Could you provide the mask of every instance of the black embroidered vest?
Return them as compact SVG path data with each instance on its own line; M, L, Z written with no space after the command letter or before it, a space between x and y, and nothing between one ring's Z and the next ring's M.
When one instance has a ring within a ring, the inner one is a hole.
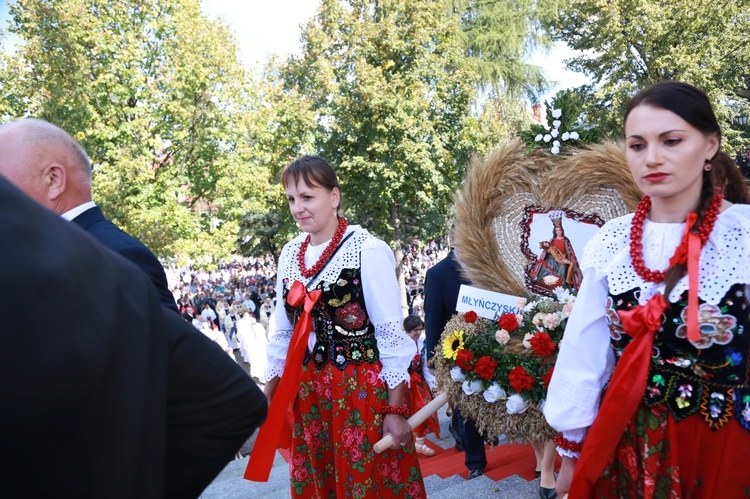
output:
M733 416L750 432L750 363L748 357L750 350L750 332L748 328L750 309L743 285L735 284L716 307L701 301L699 307L699 327L701 338L695 344L687 340L687 290L677 303L670 303L662 318L662 324L655 337L646 390L643 401L648 408L664 403L677 422L698 411L712 430L718 429ZM636 289L617 295L610 295L607 300L607 321L609 326L612 346L618 359L632 338L624 332L616 311L629 309L637 305Z
M307 352L304 362L308 363L310 356L319 368L329 362L342 371L348 364L374 363L380 358L374 333L374 327L370 321L365 305L360 269L343 269L335 283L319 282L314 288L322 290L321 298L313 309L314 329L316 333L316 343L312 352ZM289 286L288 279L284 279L283 296L285 309L291 325L296 323L302 313L302 307L293 308L286 301Z

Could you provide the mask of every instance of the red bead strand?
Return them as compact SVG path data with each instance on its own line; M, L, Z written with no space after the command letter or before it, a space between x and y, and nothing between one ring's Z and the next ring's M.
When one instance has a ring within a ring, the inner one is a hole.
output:
M645 195L639 203L631 223L630 238L630 254L634 270L644 281L658 283L664 280L667 271L653 270L647 268L644 261L642 240L644 223L651 206L651 198ZM701 247L705 246L718 216L723 199L722 193L717 189L706 212L700 226L696 231L701 241ZM675 253L687 244L687 231L680 244Z
M305 255L311 240L311 236L309 234L302 243L298 255L298 266L301 273L305 278L310 278L317 274L326 264L341 241L348 226L348 220L340 216L338 222L338 226L331 240L315 264L308 270L305 265Z

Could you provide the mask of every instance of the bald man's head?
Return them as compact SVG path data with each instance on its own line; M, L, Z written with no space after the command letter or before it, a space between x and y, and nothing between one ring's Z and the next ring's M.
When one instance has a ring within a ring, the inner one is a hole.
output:
M23 190L36 201L60 214L91 200L91 169L90 162L84 150L68 133L56 126L42 120L32 119L24 119L0 126L0 173Z

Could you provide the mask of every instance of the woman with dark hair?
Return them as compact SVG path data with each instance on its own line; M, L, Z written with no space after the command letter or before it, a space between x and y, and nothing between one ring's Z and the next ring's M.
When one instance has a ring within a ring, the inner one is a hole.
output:
M686 83L667 81L641 91L629 102L624 121L626 156L633 178L645 195L635 213L609 221L586 246L581 263L584 278L576 301L587 305L575 308L570 317L549 388L544 413L551 425L563 433L556 438L563 462L557 483L558 494L570 491L570 497L689 497L694 498L743 497L750 488L750 476L743 470L750 457L749 309L750 270L750 210L746 185L730 157L720 151L721 131L706 93Z
M410 377L408 370L415 347L402 328L400 296L395 271L395 258L389 246L361 227L351 225L338 214L341 195L336 173L324 159L307 155L285 167L281 178L292 215L304 232L284 246L279 259L275 327L269 342L265 392L271 404L267 421L259 433L245 477L265 481L277 447L288 447L292 497L313 498L375 497L424 498L425 493L403 394ZM392 435L393 447L378 455L371 447L386 434ZM286 414L293 413L293 422L287 426Z

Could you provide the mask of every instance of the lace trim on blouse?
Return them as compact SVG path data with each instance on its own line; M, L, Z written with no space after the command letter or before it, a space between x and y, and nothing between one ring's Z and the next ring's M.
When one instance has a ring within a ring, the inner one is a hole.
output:
M701 252L698 296L707 303L717 305L733 284L750 282L750 205L734 205L720 214L707 243ZM614 295L636 288L641 290L639 300L642 305L656 293L664 291L664 284L645 282L633 269L629 252L630 230L633 214L608 221L586 246L581 263L582 270L591 267L596 271L596 280L607 276L610 293ZM684 228L684 223L658 223L645 220L643 234L643 250L645 263L648 268L662 270L667 268L669 260L680 242ZM669 297L670 302L676 303L688 287L688 278L684 275L673 289Z

